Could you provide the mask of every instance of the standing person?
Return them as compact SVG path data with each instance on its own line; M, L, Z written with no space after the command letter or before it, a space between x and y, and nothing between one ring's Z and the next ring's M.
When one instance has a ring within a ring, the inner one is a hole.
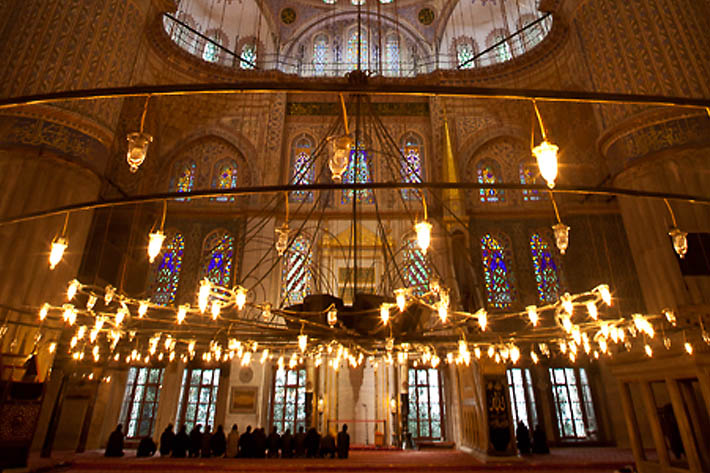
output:
M178 433L175 437L172 449L172 458L185 458L187 452L190 446L190 439L187 433L186 426L187 425L183 424L180 429Z
M202 435L201 428L201 424L196 424L189 434L189 457L194 458L199 457L200 452L201 448Z
M201 453L202 458L209 458L211 455L211 445L212 429L210 425L206 426L201 438L201 448L200 446Z
M267 442L267 438L263 428L260 427L254 431L253 437L253 441L254 451L255 458L265 458L266 454L265 454Z
M157 447L154 441L150 436L145 436L140 442L137 450L136 457L151 457L156 453Z
M248 425L245 433L240 436L238 444L238 456L244 458L251 458L254 456L253 445L253 435L251 431L251 427L252 426Z
M122 424L118 424L116 428L110 435L105 452L105 457L122 457L124 454L123 450L124 444L124 436L122 430Z
M210 439L210 448L213 456L217 457L221 457L225 455L227 441L224 433L222 425L218 425L217 429Z
M531 452L531 446L530 433L526 425L520 420L517 425L516 434L516 438L518 450L521 455L529 455Z
M338 458L343 459L347 459L349 455L349 450L350 438L347 432L348 428L347 424L343 424L342 431L338 433L337 438L337 444Z
M277 432L276 427L273 427L271 432L267 439L268 457L271 458L279 458L279 453L281 438Z
M299 426L299 432L295 435L294 440L294 444L295 456L299 458L305 457L306 453L306 435L304 431L304 426Z
M226 458L233 458L237 456L239 451L239 435L238 428L237 424L233 424L233 426L227 437L226 452Z
M168 424L168 425L164 431L161 435L160 440L160 456L166 456L170 455L173 450L175 441L175 435L172 424Z
M281 458L289 458L293 457L293 437L290 432L290 429L287 428L281 437Z

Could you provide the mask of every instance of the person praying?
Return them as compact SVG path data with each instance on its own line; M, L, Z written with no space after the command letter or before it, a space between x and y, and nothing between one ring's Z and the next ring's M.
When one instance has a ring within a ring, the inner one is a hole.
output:
M171 454L173 450L176 436L173 430L173 425L169 424L161 435L160 440L160 447L159 451L161 456L167 456Z
M246 427L246 432L241 435L239 439L238 446L238 456L242 458L251 458L254 456L253 439L253 435L251 431L251 427L250 425Z
M199 457L200 452L202 444L202 439L201 424L196 424L189 434L189 457L194 458Z
M293 455L293 437L290 432L290 429L287 428L281 437L281 458L291 458Z
M156 453L157 447L151 436L145 436L140 442L137 450L136 457L151 457Z
M281 439L277 431L276 427L273 427L271 432L267 439L268 457L271 458L279 458L279 451L280 447Z
M343 459L347 459L349 455L350 436L347 432L348 428L347 424L343 424L342 430L338 433L337 438L337 448L338 458Z
M222 425L219 425L214 433L211 437L209 442L211 451L213 456L217 457L221 457L225 455L227 441L223 429Z
M105 457L122 457L124 454L123 450L124 444L124 435L122 431L122 424L118 424L116 428L110 435L105 452Z
M237 456L239 452L239 440L240 436L237 424L233 424L233 426L227 437L226 454L225 456L228 458L233 458Z
M185 458L188 450L190 446L190 439L187 433L187 429L185 424L183 424L174 439L172 454L172 458Z

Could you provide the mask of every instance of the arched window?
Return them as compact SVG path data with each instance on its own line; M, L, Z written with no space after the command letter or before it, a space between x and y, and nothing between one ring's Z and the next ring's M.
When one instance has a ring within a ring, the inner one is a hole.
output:
M343 177L343 183L370 183L372 180L369 161L370 155L366 150L361 147L358 150L352 149L350 155L349 162ZM358 202L371 204L374 200L372 189L367 189L357 191ZM341 203L347 204L352 202L353 190L343 190Z
M395 34L391 34L386 37L385 46L385 59L386 63L385 68L384 75L394 77L400 75L400 44L399 37Z
M409 241L405 250L405 262L404 273L405 283L408 288L413 288L414 294L421 295L429 291L429 273L425 257L420 249L413 241Z
M321 76L326 75L329 59L329 45L328 36L324 34L319 34L314 38L313 49L313 62L314 72L316 76Z
M240 60L239 64L241 69L251 70L256 69L257 59L257 47L256 43L252 41L248 41L243 44L240 53Z
M302 302L306 295L310 294L311 271L310 273L311 260L310 245L308 239L301 235L294 240L285 255L282 273L282 299L287 306Z
M360 38L358 38L358 30L356 27L348 38L346 48L346 67L349 72L358 68L358 41L360 45L360 69L366 69L368 62L368 37L366 29L360 29Z
M311 138L305 136L294 140L293 153L292 174L291 183L295 185L312 185L315 181L315 163L312 162L312 155L314 146ZM313 192L304 190L291 191L290 197L292 201L301 202L313 202Z
M500 30L495 32L490 36L489 43L489 47L496 45L494 51L493 49L494 57L493 62L504 62L512 59L512 52L510 46L507 41L504 41L507 36L506 31Z
M403 158L401 164L401 173L402 181L406 183L421 183L423 175L421 153L421 143L418 137L414 135L409 135L403 140L402 152ZM402 189L401 192L403 198L407 200L419 199L419 191L415 189Z
M209 41L206 41L203 51L202 56L203 60L214 63L218 61L219 55L219 50L216 44L220 43L220 38L218 34L213 34L209 36Z
M224 159L219 161L215 164L213 172L212 187L216 189L232 189L237 187L237 162L231 159ZM215 200L224 202L235 200L234 196L220 196L215 198Z
M510 255L506 243L499 237L495 237L490 234L485 234L481 239L481 246L483 269L487 293L487 300L490 307L501 309L509 308L515 298Z
M538 184L538 171L536 165L525 163L520 163L520 184ZM541 199L542 197L539 191L535 189L523 189L522 191L523 201L536 201Z
M174 301L178 285L182 263L184 248L184 236L179 232L168 238L168 244L164 247L161 258L155 267L155 272L153 284L151 301L156 304L167 305Z
M518 30L524 30L520 36L520 41L522 42L523 50L527 51L531 49L541 42L544 39L545 35L544 21L538 23L530 27L526 27L537 20L536 16L531 14L521 16L519 21Z
M531 236L530 241L530 246L533 265L538 292L538 298L541 303L554 303L559 299L560 287L559 270L550 246L546 240L536 233Z
M487 159L480 161L477 165L477 179L480 184L493 184L500 181L501 174L499 165L494 161ZM480 201L485 203L496 202L504 202L504 191L501 189L492 189L479 189Z
M203 244L201 260L201 278L206 277L212 283L219 286L229 287L231 280L234 252L234 238L227 232L223 230L216 230L208 235Z
M173 178L171 185L172 190L176 192L191 192L193 188L196 172L196 165L194 161L183 161L175 164ZM180 201L189 200L189 198L179 198Z
M474 68L476 64L474 59L475 55L475 51L472 40L465 38L458 41L455 46L455 51L456 55L457 65L460 69L470 69Z

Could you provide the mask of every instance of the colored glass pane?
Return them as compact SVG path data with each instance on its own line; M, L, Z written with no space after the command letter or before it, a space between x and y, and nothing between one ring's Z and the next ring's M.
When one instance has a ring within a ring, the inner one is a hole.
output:
M209 39L212 41L207 41L204 48L202 57L205 61L212 62L216 62L218 58L218 49L215 43L219 40L214 36Z
M177 192L190 192L193 188L196 171L196 166L194 162L190 161L191 162L184 162L176 164L176 171L174 175L172 186L173 190ZM179 198L175 200L184 201L189 200L189 198Z
M485 161L480 163L479 163L477 168L478 180L479 184L493 184L498 182L497 167L491 162ZM494 189L490 188L486 189L481 188L479 192L481 202L504 202L504 194L503 190Z
M233 262L234 250L234 239L229 233L222 231L218 231L210 234L206 239L203 246L202 255L202 268L201 277L207 277L213 284L225 287L229 286Z
M534 271L537 285L539 301L543 303L554 303L559 299L560 288L558 268L549 245L539 234L533 234L530 240L530 246Z
M349 162L343 177L343 183L368 183L372 182L371 174L368 161L369 155L367 151L360 149L357 152L353 149L350 154ZM374 199L372 189L366 189L357 191L357 201L360 203L373 203ZM352 202L353 190L343 190L341 203L346 204Z
M359 36L356 28L352 33L348 39L346 50L346 66L348 71L358 69L358 44L360 44L360 62L359 60L360 69L366 69L368 62L368 46L367 31L361 29L361 33Z
M505 35L499 34L493 37L493 44L501 43L495 48L495 57L498 62L504 62L512 59L512 53L509 45L507 42L500 42L505 39Z
M292 178L291 182L296 185L310 185L314 183L315 179L315 165L311 160L313 145L312 141L306 137L296 141L294 148L294 153L292 173ZM304 190L291 191L290 197L292 201L303 202L301 201L311 202L313 199L313 192Z
M509 307L512 303L514 298L511 269L506 254L506 249L499 241L490 234L486 234L481 239L482 262L487 293L487 298L488 302L491 307L501 309Z
M302 302L306 295L310 294L311 271L310 273L311 257L309 241L303 236L298 236L292 243L285 256L282 274L282 285L283 291L282 298L285 305L290 305Z
M314 39L313 52L313 63L315 75L320 76L325 74L328 63L328 37L324 35L319 35Z
M415 295L422 295L429 291L429 272L427 266L426 259L420 248L413 242L409 242L405 251L405 283L408 288L413 288Z
M156 265L151 301L157 304L168 305L174 301L179 279L181 268L184 249L184 236L180 233L176 233L168 242L162 253L162 257Z
M213 177L212 187L218 189L232 189L237 187L237 165L235 161L231 160L226 160L224 161L220 161L215 167L215 173ZM218 201L233 201L235 200L234 196L219 196L214 199Z
M405 145L401 152L403 156L401 173L403 182L408 183L418 183L422 182L422 171L419 141L415 138L410 138L406 140ZM419 198L419 191L415 189L401 189L402 198L409 200Z
M535 167L531 165L527 164L520 164L520 184L537 184L537 172ZM533 201L540 200L541 196L538 190L534 189L523 189L522 191L523 201Z
M400 72L400 55L399 40L396 35L389 35L386 40L385 47L386 70L384 71L384 75L389 76L399 76Z
M474 50L471 42L467 41L462 41L456 44L456 52L458 64L461 69L470 69L475 66L474 55Z
M251 43L245 43L242 47L240 55L240 69L255 69L257 60L257 49L255 44Z

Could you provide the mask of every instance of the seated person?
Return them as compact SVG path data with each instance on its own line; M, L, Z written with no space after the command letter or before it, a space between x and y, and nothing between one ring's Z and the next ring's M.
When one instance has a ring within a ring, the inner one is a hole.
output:
M320 456L325 458L326 457L335 458L336 450L336 445L335 438L330 430L323 436L320 443Z
M140 442L137 450L136 457L151 457L156 453L157 447L153 439L149 436L145 436Z
M115 430L111 434L108 441L105 453L105 457L122 457L124 454L123 450L124 442L124 436L122 432L122 424L118 424Z

